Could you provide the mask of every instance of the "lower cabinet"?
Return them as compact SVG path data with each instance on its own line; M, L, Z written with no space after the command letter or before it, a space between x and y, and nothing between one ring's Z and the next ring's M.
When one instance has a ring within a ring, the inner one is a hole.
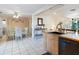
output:
M52 54L53 55L58 55L58 35L51 34L47 34L47 48L48 52Z
M53 55L79 55L79 42L77 42L73 40L71 40L67 38L59 37L59 35L51 34L47 34L47 51Z
M59 54L62 55L79 55L79 43L75 41L64 38L60 37L62 38L59 38Z

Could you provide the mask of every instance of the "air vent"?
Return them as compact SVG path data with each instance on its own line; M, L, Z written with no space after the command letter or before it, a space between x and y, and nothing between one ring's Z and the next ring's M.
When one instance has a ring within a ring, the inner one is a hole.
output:
M76 11L76 9L72 9L69 11Z
M2 13L1 11L0 14Z

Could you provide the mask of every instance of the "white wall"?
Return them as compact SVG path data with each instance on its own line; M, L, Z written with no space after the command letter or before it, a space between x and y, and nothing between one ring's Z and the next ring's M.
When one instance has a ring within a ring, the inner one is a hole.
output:
M38 15L36 15L35 20L36 22L37 18L43 18L43 23L44 21L45 27L49 30L52 26L56 26L60 21L62 21L64 16L63 15L63 11L61 11L62 9L62 8L56 11L50 10L49 10L42 13ZM55 12L58 14L53 14ZM33 24L36 25L36 23Z
M43 23L44 21L45 26L49 32L50 30L50 28L53 27L54 31L56 26L59 22L63 22L64 26L65 24L69 24L71 21L71 19L67 18L64 17L64 10L62 6L61 8L60 8L56 10L49 10L41 13L37 15L33 15L32 22L32 30L36 24L37 26L37 18L43 18ZM56 14L55 15L55 13L56 13ZM33 33L32 32L32 34L33 34Z

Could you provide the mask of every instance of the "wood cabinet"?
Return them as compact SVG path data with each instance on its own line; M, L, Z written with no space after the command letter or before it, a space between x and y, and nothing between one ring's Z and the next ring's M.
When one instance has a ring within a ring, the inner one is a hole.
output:
M54 55L58 55L58 40L59 36L56 34L47 34L47 48L48 52Z
M79 42L72 40L62 37L60 37L59 40L60 44L59 42L59 48L60 46L59 50L59 54L62 55L79 55Z

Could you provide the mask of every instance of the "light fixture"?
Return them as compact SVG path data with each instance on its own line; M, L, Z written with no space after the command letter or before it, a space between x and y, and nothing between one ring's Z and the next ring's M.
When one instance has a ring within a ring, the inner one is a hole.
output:
M13 18L19 18L19 15L13 15Z
M13 18L19 18L21 16L17 13L19 12L15 12L13 16Z
M6 21L4 20L1 22L5 25L6 25Z

